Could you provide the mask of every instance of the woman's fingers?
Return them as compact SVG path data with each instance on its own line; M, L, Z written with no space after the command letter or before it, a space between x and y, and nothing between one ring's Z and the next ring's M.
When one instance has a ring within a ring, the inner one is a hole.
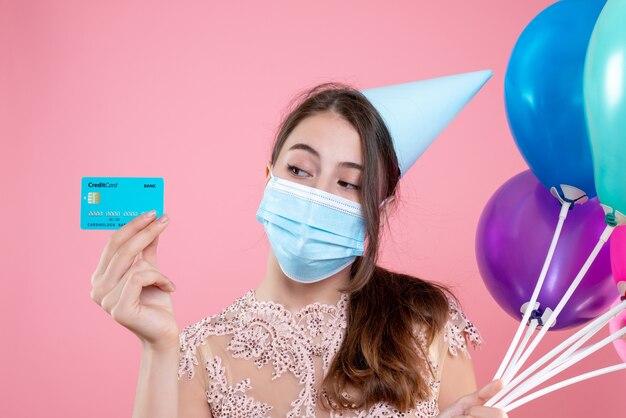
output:
M168 223L161 223L160 219L152 222L142 229L133 236L120 245L112 256L105 272L95 279L94 290L92 290L92 298L99 304L103 297L111 291L117 284L121 278L128 270L131 267L137 256L142 250L152 243L159 234L164 231Z
M145 343L158 347L169 347L178 344L179 328L174 317L172 296L168 293L175 290L173 283L159 271L156 265L156 251L160 234L166 229L168 219L166 214L161 218L166 222L139 215L111 235L101 256L99 265L92 276L91 298L112 316L114 320L129 329Z
M137 216L120 228L112 233L107 242L103 251L98 265L93 276L101 276L106 271L111 259L119 247L138 232L144 228L154 220L155 214L145 217L150 212Z
M477 398L481 405L488 401L490 399L503 388L503 381L500 379L496 379L486 385L477 392Z
M508 416L501 409L483 406L483 404L493 397L503 386L502 380L496 379L475 392L461 398L457 401L463 412L463 415L459 415L454 418L471 418L504 418Z
M136 256L154 240L160 233L164 231L168 223L163 223L159 221L164 217L151 223L121 245L112 257L104 276L120 277L125 273L132 264Z
M124 275L118 283L114 286L112 290L103 297L100 304L103 309L110 314L114 306L118 304L121 294L121 292L126 282L131 275L144 274L148 271L156 271L157 273L163 275L154 266L145 260L138 260ZM173 283L168 279L169 284L166 286L156 284L163 290L168 291L173 290Z
M464 396L461 400L466 407L470 407L476 405L482 405L490 399L502 388L503 384L502 379L496 379L483 387L477 391L468 395Z
M473 418L506 418L507 414L502 409L477 405L478 406L473 406L468 409L462 417Z
M120 228L112 233L107 242L104 249L101 254L100 261L91 278L92 289L91 290L91 297L96 303L100 304L105 295L109 293L119 280L121 275L114 277L108 276L106 273L112 259L122 245L153 222L155 215L148 213L140 215L136 217Z
M143 288L151 285L155 285L165 290L174 290L169 279L163 275L157 270L141 270L129 275L126 279L120 292L118 301L112 308L110 312L112 317L118 322L128 328L132 329L136 319L139 316L141 308L140 303L140 296Z

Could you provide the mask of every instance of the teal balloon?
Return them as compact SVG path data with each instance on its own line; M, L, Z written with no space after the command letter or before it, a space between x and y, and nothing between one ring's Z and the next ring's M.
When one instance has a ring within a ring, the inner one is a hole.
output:
M596 195L590 145L585 120L583 100L583 73L587 48L595 23L605 4L605 0L562 0L551 5L540 13L528 24L519 37L512 51L506 71L504 88L507 119L517 147L534 174L547 189L564 184L581 189L590 199Z
M591 146L596 189L601 203L626 215L626 0L609 0L598 18L591 37L587 53L584 72L584 100L586 119Z

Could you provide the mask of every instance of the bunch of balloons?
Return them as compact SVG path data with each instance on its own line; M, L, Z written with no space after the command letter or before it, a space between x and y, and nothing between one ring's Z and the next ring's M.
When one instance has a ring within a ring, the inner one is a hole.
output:
M492 196L481 214L476 236L476 255L481 275L492 296L505 311L522 321L495 377L504 379L505 387L486 404L501 407L508 411L549 392L592 377L626 368L625 363L584 374L521 397L539 384L612 342L626 363L626 302L626 195L626 0L562 0L546 8L527 25L514 46L505 77L505 101L507 118L515 143L530 168L507 181ZM565 329L588 324L520 374L516 375L549 329ZM611 334L605 340L587 347L579 348L610 321ZM531 374L558 355L556 359L536 373Z

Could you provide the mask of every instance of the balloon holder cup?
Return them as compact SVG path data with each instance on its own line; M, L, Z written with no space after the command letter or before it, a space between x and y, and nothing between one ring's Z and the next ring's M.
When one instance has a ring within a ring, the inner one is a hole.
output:
M605 213L605 220L606 224L614 227L619 226L626 225L626 216L620 212L607 205L601 204L601 206Z
M626 281L619 281L617 285L620 296L622 301L625 300L626 300Z
M556 325L556 319L550 321L553 310L549 308L545 308L543 311L539 309L540 305L540 302L535 302L533 310L531 312L527 325L530 325L531 321L536 320L538 324L536 329L539 329L547 325L550 329ZM521 306L520 311L523 314L525 314L530 302L526 302Z
M582 190L573 186L568 185L564 184L560 184L558 188L554 186L550 188L550 193L562 204L566 203L583 204L589 200L587 194ZM570 209L574 208L572 206Z

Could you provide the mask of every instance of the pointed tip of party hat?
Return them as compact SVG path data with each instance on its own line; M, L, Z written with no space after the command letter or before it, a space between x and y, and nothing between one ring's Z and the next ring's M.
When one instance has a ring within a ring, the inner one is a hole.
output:
M400 165L402 177L434 140L473 97L493 74L492 70L483 70L428 79L361 90L381 115L392 137L395 149Z

